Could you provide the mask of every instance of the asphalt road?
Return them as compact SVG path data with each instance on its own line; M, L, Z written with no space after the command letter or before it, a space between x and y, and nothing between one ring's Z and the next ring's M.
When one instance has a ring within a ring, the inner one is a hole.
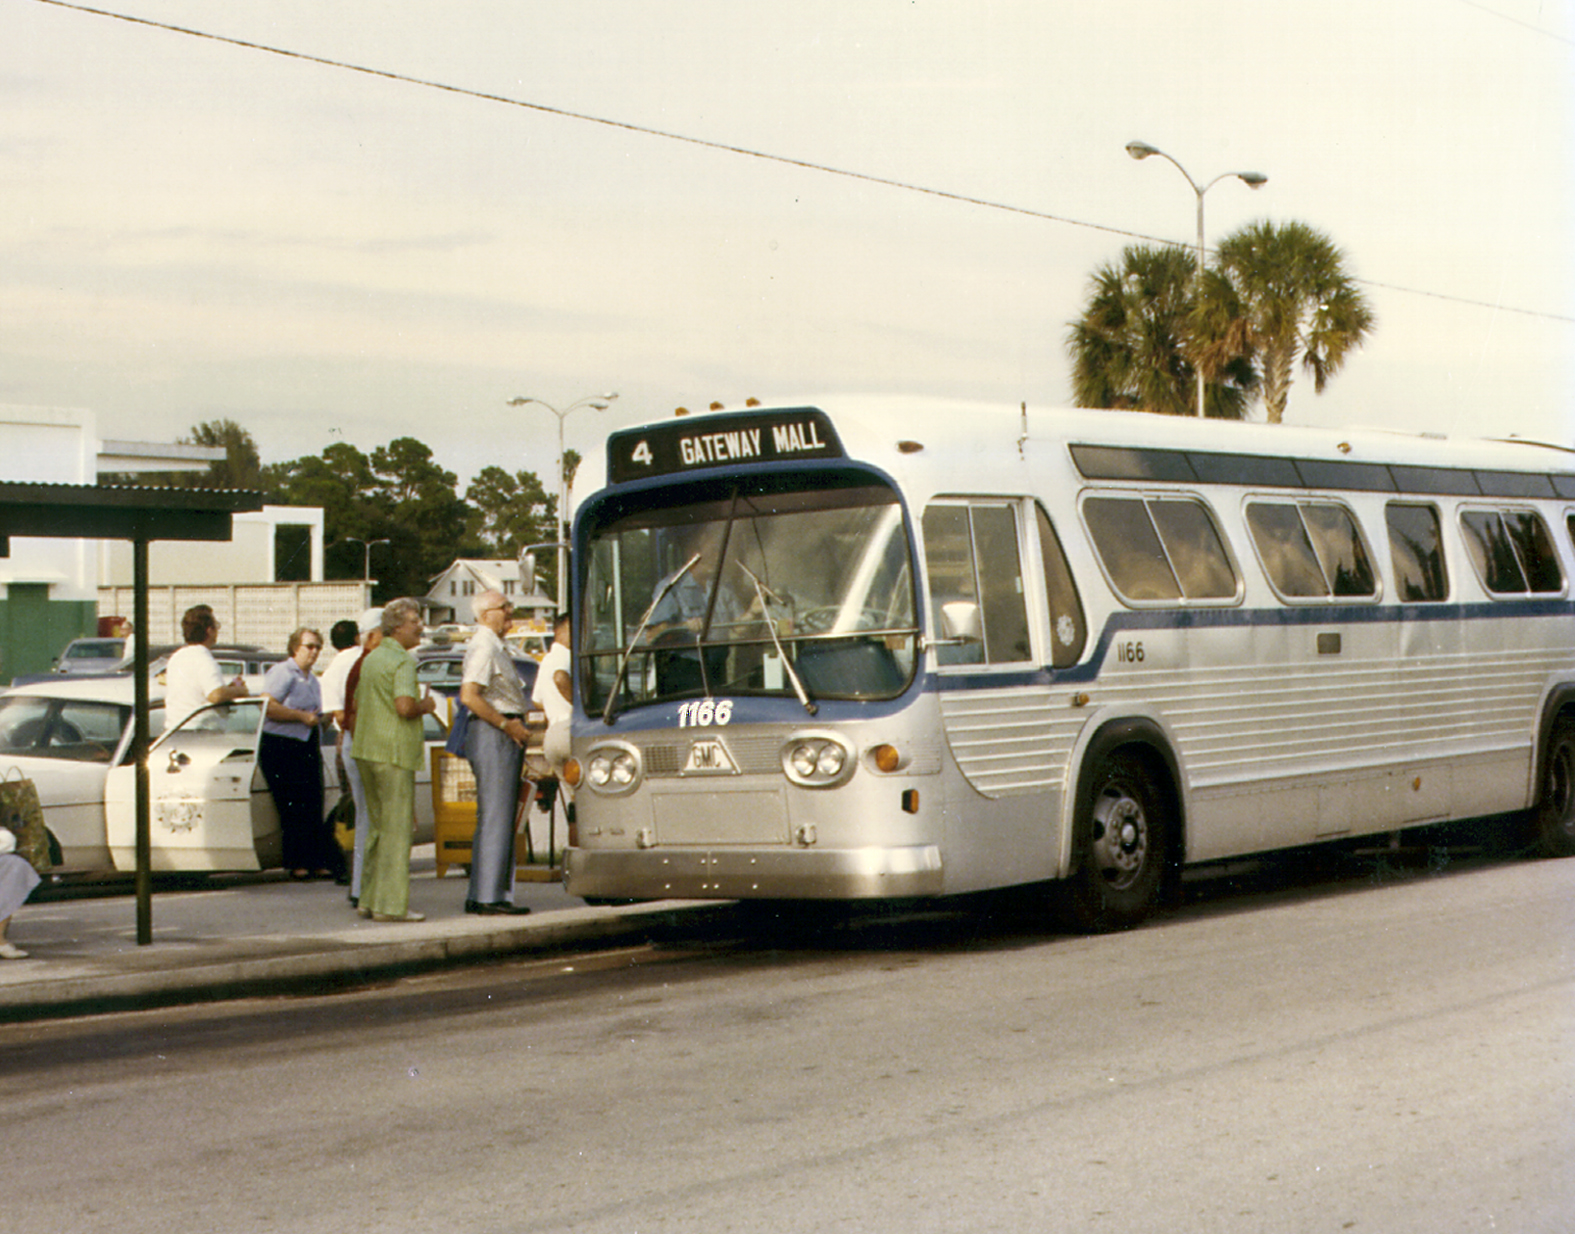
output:
M1273 871L1194 887L1188 903L1147 928L1111 937L1068 937L1032 924L1015 901L987 900L959 912L898 920L744 919L729 939L430 974L355 994L131 1014L0 1028L0 1085L6 1118L6 1223L18 1229L137 1231L891 1231L1569 1231L1575 1224L1575 863L1422 856L1344 866L1313 878Z

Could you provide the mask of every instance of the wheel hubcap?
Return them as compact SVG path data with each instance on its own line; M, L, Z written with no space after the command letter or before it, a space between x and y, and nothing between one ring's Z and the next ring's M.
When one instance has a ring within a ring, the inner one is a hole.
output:
M1100 876L1114 889L1124 889L1136 881L1143 871L1148 855L1148 826L1142 804L1120 785L1110 785L1102 792L1093 810L1093 854Z

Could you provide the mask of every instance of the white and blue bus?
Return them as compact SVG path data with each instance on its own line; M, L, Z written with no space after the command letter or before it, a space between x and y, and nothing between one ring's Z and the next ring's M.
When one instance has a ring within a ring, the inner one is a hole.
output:
M1553 856L1575 850L1575 453L1550 446L1201 421L1128 413L867 400L678 418L614 433L607 443L607 482L575 518L575 824L565 862L568 890L587 898L848 899L930 897L1038 882L1061 882L1075 923L1096 930L1139 922L1188 864L1525 810L1530 838Z

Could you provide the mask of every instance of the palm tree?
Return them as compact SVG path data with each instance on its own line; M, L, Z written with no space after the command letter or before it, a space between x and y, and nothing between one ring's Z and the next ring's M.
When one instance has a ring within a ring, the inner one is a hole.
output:
M1213 362L1249 347L1261 363L1263 397L1269 423L1281 423L1297 358L1312 375L1318 393L1374 328L1376 317L1345 268L1344 254L1328 237L1305 224L1259 222L1237 231L1219 243L1216 269L1207 277L1199 305L1200 333L1217 341ZM1212 357L1204 354L1204 371L1207 376Z
M1173 246L1127 246L1119 265L1105 263L1094 272L1082 317L1071 324L1066 341L1073 363L1073 401L1080 406L1137 410L1176 415L1192 414L1195 404L1195 357L1202 352L1195 335L1194 302L1196 259L1189 249ZM1239 348L1233 355L1207 354L1206 410L1212 418L1243 419L1257 376L1249 355Z

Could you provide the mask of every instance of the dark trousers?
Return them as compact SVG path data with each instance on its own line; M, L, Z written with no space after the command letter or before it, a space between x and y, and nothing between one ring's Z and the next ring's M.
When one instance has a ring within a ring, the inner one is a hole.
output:
M281 825L284 868L291 870L335 870L338 865L324 817L324 802L320 745L315 734L303 740L264 732L259 747L259 765L275 802Z

